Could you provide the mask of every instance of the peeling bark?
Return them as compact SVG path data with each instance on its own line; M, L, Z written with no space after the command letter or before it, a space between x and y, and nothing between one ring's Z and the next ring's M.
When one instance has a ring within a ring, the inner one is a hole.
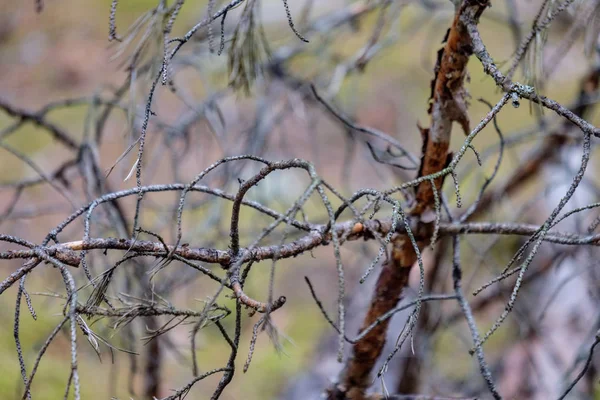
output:
M432 90L428 113L431 117L431 126L427 129L421 129L425 140L421 167L419 171L419 176L424 176L438 172L444 168L447 163L451 132L453 122L458 122L466 134L470 133L470 124L467 112L468 94L464 87L464 83L467 76L467 65L469 58L473 53L471 40L466 27L461 21L460 15L467 10L475 15L476 21L487 6L487 1L471 1L464 2L456 14L452 26L447 34L444 47L438 54L437 64L435 68L436 74L431 84ZM434 194L430 182L423 182L418 187L416 193L416 204L412 211L412 215L419 215L434 204ZM435 179L436 190L441 190L443 178Z
M435 70L436 75L432 83L432 96L429 111L431 118L430 128L420 130L424 138L424 143L419 176L424 176L441 171L447 164L452 122L458 122L466 133L470 131L467 113L467 93L463 86L467 73L466 67L472 51L471 39L460 17L464 11L478 19L489 3L485 0L465 0L457 10L444 47L440 52ZM351 355L347 361L339 382L328 391L328 398L338 400L346 399L357 400L367 399L366 390L371 382L370 375L383 349L388 323L380 325L353 346ZM416 254L407 235L398 235L393 242L392 258L385 264L379 276L369 309L362 327L368 326L379 317L396 306L408 281L410 270L417 260ZM427 229L433 222L423 214L434 208L435 196L431 183L427 180L416 188L415 202L409 214L417 221L418 230L416 238L419 249L423 249L429 242L431 229ZM440 178L435 180L435 190L440 190L444 180Z

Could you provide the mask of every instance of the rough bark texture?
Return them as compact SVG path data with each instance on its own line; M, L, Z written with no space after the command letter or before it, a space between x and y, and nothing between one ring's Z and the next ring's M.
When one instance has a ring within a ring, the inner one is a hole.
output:
M469 121L466 111L467 105L464 85L468 60L472 52L471 39L460 17L461 13L467 11L477 19L488 5L488 1L474 0L465 0L458 9L448 34L444 48L439 53L432 88L431 102L429 110L431 117L430 129L420 129L424 139L423 152L419 176L424 176L441 171L447 164L452 122L458 122L465 132L469 132ZM329 390L328 399L343 399L360 400L368 398L366 392L372 381L370 375L383 349L388 323L383 323L354 345L350 356L342 373L339 383ZM406 235L398 235L393 242L392 258L385 264L378 279L371 303L363 324L364 329L382 315L396 306L407 283L411 268L418 259L409 239ZM433 219L425 213L433 209L435 196L430 181L425 181L416 188L416 200L410 213L419 226L417 234L417 244L421 250L428 244L431 231L425 226L430 225ZM435 181L436 190L440 190L444 181L441 177Z
M427 129L421 129L424 140L422 162L419 175L424 176L436 173L443 169L447 164L452 122L458 122L467 135L470 131L470 126L467 111L467 92L463 85L467 74L467 64L472 52L471 38L468 34L466 26L461 22L460 16L465 10L475 8L474 13L477 20L487 5L487 1L465 1L456 13L453 23L447 34L445 46L439 51L437 63L435 70L436 74L432 82L431 104L428 111L431 116L431 126ZM412 211L415 216L421 214L428 208L432 208L434 196L430 182L426 181L418 186L416 196L416 204ZM436 190L440 190L443 182L442 178L437 178L435 182Z
M347 364L343 382L330 393L330 399L362 399L366 390L371 384L370 374L375 361L379 358L385 343L386 333L390 320L388 319L375 328L362 340L354 346L352 354ZM407 253L401 248L394 247L392 259L384 265L379 275L368 312L361 327L361 331L376 321L378 317L395 307L400 297L402 290L407 284L410 271L410 266L398 269L398 263L402 263L402 256Z

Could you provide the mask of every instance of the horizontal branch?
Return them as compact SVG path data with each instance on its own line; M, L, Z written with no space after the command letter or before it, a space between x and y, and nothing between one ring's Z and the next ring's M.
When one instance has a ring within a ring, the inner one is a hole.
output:
M170 253L187 260L216 264L226 267L231 263L232 255L229 251L210 248L193 248L188 245L172 246L165 247L162 243L149 241L120 238L94 238L86 241L77 241L50 246L24 250L11 250L0 252L0 259L36 259L38 252L42 251L68 265L77 267L81 261L79 255L74 251L87 250L119 250L166 258ZM244 262L265 260L274 258L281 259L294 257L320 246L327 245L333 238L325 225L318 225L305 236L286 244L257 247L250 249L240 248L239 258ZM443 223L439 224L439 235L447 236L473 234L511 235L530 236L539 232L540 227L536 225L508 223L482 223L461 224ZM374 219L359 223L348 221L334 225L333 230L341 243L359 239L370 240L379 235L384 236L390 232L393 220L378 220ZM585 245L600 246L600 234L588 235L555 231L551 231L544 237L544 241L564 245ZM19 269L0 284L0 294L23 276L30 272L33 267ZM400 224L395 231L400 234L406 232L406 227ZM433 230L432 226L427 228Z
M53 138L67 147L73 150L79 147L78 143L65 131L45 119L45 113L43 108L41 112L36 113L21 109L19 109L0 99L0 109L7 113L10 116L19 119L17 126L24 122L31 122L47 130Z

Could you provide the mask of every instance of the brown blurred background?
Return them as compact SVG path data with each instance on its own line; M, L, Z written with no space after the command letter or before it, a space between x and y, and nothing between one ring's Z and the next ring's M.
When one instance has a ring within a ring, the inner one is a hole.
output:
M301 54L286 65L294 76L317 81L324 94L330 89L337 106L359 123L385 131L418 154L422 141L416 124L428 124L427 105L436 53L453 15L453 7L445 2L433 11L409 3L388 31L389 44L374 57L363 72L352 71L339 81L335 68L358 53L371 36L378 13L370 13L355 26L337 29L330 43L316 33ZM47 104L69 98L104 94L124 81L127 50L119 55L119 45L108 41L109 0L46 0L43 12L35 13L34 1L0 1L0 100L16 107L34 112ZM321 248L308 255L278 263L275 291L287 295L288 304L272 316L281 334L282 349L277 351L266 334L260 334L249 372L241 373L253 324L244 324L239 370L222 399L263 399L280 397L309 369L333 377L340 366L332 362L325 367L316 360L335 353L335 344L326 339L333 334L311 298L302 277L309 276L325 304L333 313L337 278L331 248ZM353 142L341 126L325 116L319 107L295 107L298 102L290 88L269 87L267 109L293 107L275 126L257 150L270 159L304 158L314 163L319 174L347 195L362 187L387 188L412 175L376 162L360 137ZM203 119L191 125L188 144L173 143L176 151L188 150L183 158L174 158L163 152L162 130L155 124L149 129L145 183L187 182L219 157L253 148L244 140L261 108L261 93L243 94L227 92L216 100L227 123L219 133ZM181 89L176 95L161 87L153 109L165 124L175 127L198 103L227 87L227 57L205 52L189 59L198 69L179 68L173 79ZM73 177L69 202L48 187L26 189L10 216L0 221L0 231L38 242L75 207L88 203L82 182ZM113 358L104 346L100 360L82 336L79 343L83 399L145 398L128 392L130 363L127 355L116 352ZM12 333L15 287L0 296L0 398L20 398L22 386ZM33 385L34 398L62 399L69 370L68 334L60 334L50 347ZM356 320L351 318L349 332L355 332L370 293L357 282L377 250L375 244L353 243L341 250L346 269L348 305ZM476 365L468 355L464 323L435 338L434 370L441 375L459 377L476 373ZM34 322L25 307L21 307L21 337L28 366L60 316L62 301L38 294L32 298L39 318ZM53 171L68 154L40 128L29 122L3 140L35 161L45 171ZM180 327L159 343L165 349L161 377L162 396L186 383L190 377L189 328ZM591 65L578 42L561 60L544 93L568 105L576 96L580 79ZM506 21L505 2L498 2L482 20L483 38L497 61L509 60L516 45ZM108 170L132 141L126 113L116 112L110 117L98 155L102 167ZM280 0L263 0L265 29L272 49L302 45L289 29ZM301 192L294 175L275 174L252 196L283 211ZM470 113L473 124L489 110L477 97L495 103L500 95L492 81L484 76L479 62L471 62L469 89L473 97ZM57 109L47 117L80 141L90 128L91 110L86 105ZM198 334L198 360L203 371L221 366L229 347L211 327ZM484 273L470 275L469 288L476 288L502 267L518 242L504 238L495 244ZM536 124L537 117L526 103L518 109L506 108L497 120L507 136ZM117 30L123 35L139 16L157 4L150 0L124 0L117 6ZM0 149L0 182L4 184L38 175L22 161ZM460 181L466 201L473 200L472 188L479 187L493 166L494 157L480 169L474 169L474 156L468 155ZM170 300L183 307L197 307L213 287L202 280L182 287ZM196 223L222 214L225 235L228 211L217 209L200 210L186 221L185 240L198 247L204 243ZM174 29L174 35L183 34L206 14L206 1L186 1ZM28 279L29 292L59 292L62 283L56 271L46 266ZM518 322L510 320L485 347L491 360L501 355L518 334ZM135 179L124 180L135 160L134 151L119 162L107 180L113 191L135 187ZM127 99L135 114L133 126L139 129L149 85L147 78L139 78ZM494 219L511 218L512 204L537 195L549 182L537 181L495 210ZM270 262L256 264L247 290L259 298L265 298ZM507 150L501 176L506 176L536 142L530 141ZM526 33L540 2L517 1L521 27ZM551 55L570 25L566 17L555 22L546 51ZM351 3L332 0L316 4L308 21ZM201 399L208 397L218 378L210 378L198 384L188 398ZM167 214L147 212L146 221L157 219L171 240L173 231ZM478 137L474 144L482 149L498 141L491 129ZM148 208L176 203L176 195L153 196ZM482 330L502 311L501 302L481 316ZM540 223L548 215L542 208L526 213L527 223ZM5 185L0 192L0 210L9 206L14 193ZM81 238L80 224L63 235L64 242ZM3 278L20 265L17 261L0 263ZM13 118L0 111L0 130L12 123ZM464 135L456 128L452 145L459 149ZM143 377L141 372L130 382L140 394ZM119 330L108 333L107 340L119 343ZM290 2L291 12L299 12L304 2ZM595 180L598 163L594 159L589 178ZM470 246L480 249L486 241L473 239ZM214 231L211 241L225 247ZM466 259L478 259L466 246ZM104 265L99 257L92 259L101 271ZM452 199L453 187L446 185L448 196Z

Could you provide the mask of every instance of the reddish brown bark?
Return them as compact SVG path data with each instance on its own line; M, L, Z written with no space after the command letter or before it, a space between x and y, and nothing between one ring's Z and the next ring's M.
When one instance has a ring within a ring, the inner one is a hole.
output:
M463 85L467 73L466 66L472 52L471 39L464 24L460 20L460 14L467 10L478 19L489 3L484 0L465 0L458 10L447 36L446 44L439 54L435 78L432 83L432 93L429 111L431 118L431 128L421 130L424 138L423 153L419 176L424 176L441 171L447 164L450 135L453 122L459 122L465 132L469 132L469 123L466 111L466 92ZM398 235L393 242L392 258L384 266L379 276L369 309L363 323L363 329L396 306L407 283L411 267L418 260L409 238L405 235ZM341 399L362 400L367 398L366 391L371 382L370 374L381 353L386 340L388 322L379 325L353 346L351 355L346 364L339 383L329 390L329 399ZM433 208L435 196L430 181L425 181L416 188L415 203L410 213L418 222L416 237L418 246L421 250L428 244L431 230L427 228L432 222L420 219L426 211ZM435 181L436 190L440 190L444 179L440 178Z
M365 390L370 386L371 382L370 376L373 365L373 360L377 360L381 354L385 341L387 328L389 323L389 319L375 327L360 343L360 346L355 346L353 353L347 364L347 370L345 374L345 381L335 388L337 392L332 398L348 399L363 399ZM378 317L396 306L401 293L408 280L410 268L398 268L391 262L385 264L378 278L376 290L371 301L370 308L361 328L363 330L376 321Z
M431 104L428 111L431 116L431 126L427 129L421 129L424 138L423 155L419 176L424 176L436 173L443 169L447 164L451 130L453 122L458 122L466 135L471 131L467 111L467 92L464 87L464 83L467 72L466 66L472 53L471 39L464 24L460 20L461 13L470 8L476 8L475 13L477 20L487 5L487 1L465 1L456 14L452 25L449 30L444 48L440 50L435 70L436 74L432 82ZM434 194L430 182L426 181L418 186L416 196L416 204L412 211L413 215L419 215L434 204ZM436 190L440 190L444 179L439 177L435 182Z

